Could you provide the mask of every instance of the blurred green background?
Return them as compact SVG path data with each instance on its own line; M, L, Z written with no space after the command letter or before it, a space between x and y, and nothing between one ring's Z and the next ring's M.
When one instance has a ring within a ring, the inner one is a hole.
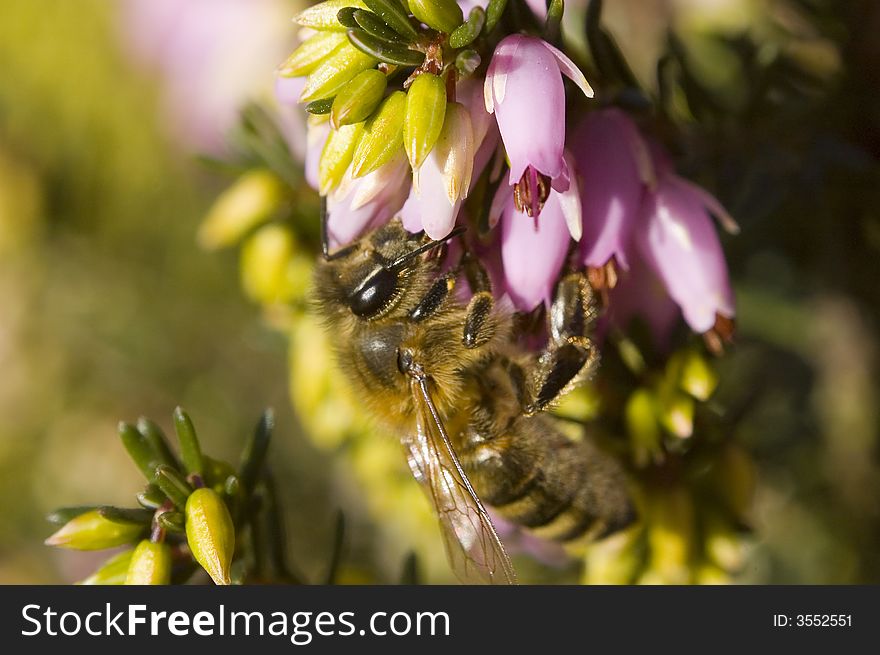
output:
M244 100L270 96L273 68L291 48L296 1L191 0L185 17L143 8L152 0L4 0L0 14L0 583L65 583L85 577L97 560L88 554L53 551L41 544L51 530L42 516L58 504L129 503L142 482L117 441L115 422L147 415L168 429L175 404L186 406L210 452L232 459L265 405L279 414L273 461L289 521L290 553L298 567L319 577L329 558L336 509L347 513L347 580L394 581L399 573L388 562L373 526L331 456L313 449L288 407L286 338L272 330L239 291L236 252L204 253L194 243L199 221L230 178L196 161L196 152L223 157L223 135ZM880 583L880 425L878 375L880 276L880 7L873 1L610 0L606 18L639 80L649 89L671 28L694 63L693 76L711 93L704 106L688 106L700 132L683 171L717 192L744 229L725 243L738 293L740 338L723 362L720 398L746 399L734 428L759 465L759 483L748 556L738 581L765 583Z

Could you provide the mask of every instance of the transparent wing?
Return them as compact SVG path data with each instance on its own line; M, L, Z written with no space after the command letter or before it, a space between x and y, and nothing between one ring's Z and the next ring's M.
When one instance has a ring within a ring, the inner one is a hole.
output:
M508 556L483 505L474 491L453 449L446 431L430 395L426 378L416 378L410 383L416 409L417 423L415 434L405 436L403 442L410 467L415 478L420 482L436 511L450 564L460 580L467 584L515 584L515 574Z

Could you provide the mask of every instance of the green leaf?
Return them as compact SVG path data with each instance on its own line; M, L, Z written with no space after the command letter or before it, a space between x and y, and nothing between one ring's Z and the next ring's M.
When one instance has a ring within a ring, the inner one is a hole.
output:
M139 508L121 508L110 506L103 506L98 509L98 513L104 518L115 523L146 526L150 525L154 516L154 512L147 509Z
M138 431L145 439L154 452L160 459L160 463L164 463L177 468L178 463L164 433L160 427L152 421L145 417L140 417L137 422L136 426Z
M375 14L366 10L358 10L354 12L354 18L358 26L365 31L378 39L394 43L405 43L404 38L386 24Z
M333 97L327 98L313 101L305 105L305 110L309 113L315 115L324 115L330 112L334 99Z
M386 63L404 66L418 66L422 64L425 58L425 54L421 52L407 48L402 45L394 44L379 40L361 29L354 29L347 32L348 39L355 48L367 55Z
M163 465L157 468L155 474L154 482L174 505L181 510L185 508L187 499L192 492L192 488L180 474L172 468Z
M137 494L137 501L143 508L155 510L162 506L166 502L166 497L156 484L149 483L144 490Z
M364 0L365 4L389 26L411 43L416 41L419 36L406 13L397 0Z
M486 18L485 29L487 34L493 30L502 16L507 6L507 0L489 0L486 11Z
M462 48L468 46L478 37L484 26L486 21L486 12L482 7L476 6L470 12L467 21L454 30L450 35L449 40L449 45L454 48Z
M174 411L173 416L174 423L180 446L181 456L185 468L188 473L204 476L204 462L200 446L193 423L188 415L181 407L177 407Z
M246 444L242 454L238 477L245 489L252 490L258 479L265 460L275 423L274 411L268 407L263 413L251 437Z
M185 531L185 518L183 513L176 511L166 511L158 514L156 518L158 524L167 531L181 533Z
M46 519L50 524L62 526L77 517L88 512L96 510L99 506L73 506L58 508L46 515Z
M141 471L144 476L149 480L152 476L156 466L161 463L161 458L154 450L146 437L139 432L134 426L121 421L118 425L118 432L124 447L132 459Z
M338 12L337 17L338 22L347 29L353 29L359 27L359 26L354 17L354 13L359 10L357 7L345 7Z

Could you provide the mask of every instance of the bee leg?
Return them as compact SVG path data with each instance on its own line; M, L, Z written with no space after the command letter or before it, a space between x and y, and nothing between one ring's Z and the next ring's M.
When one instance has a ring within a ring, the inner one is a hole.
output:
M413 322L419 322L431 316L436 313L455 286L456 280L456 276L455 272L449 272L437 279L416 307L411 310L409 316Z
M539 358L531 374L528 387L530 400L523 408L525 415L532 415L546 409L584 380L588 379L594 371L599 359L598 351L588 338L573 336L560 345L552 345Z
M494 299L490 291L479 291L473 295L468 305L462 338L463 345L469 349L477 348L487 343L495 335L497 328L494 312Z
M477 257L466 251L461 260L459 265L464 274L472 293L476 294L483 291L490 292L492 291L491 281L487 272Z
M531 400L524 408L524 412L529 415L542 411L591 375L598 363L599 353L588 337L592 332L598 313L598 305L594 291L583 273L573 273L564 277L559 283L548 314L549 345L546 351L539 357L530 377L530 392Z
M558 284L555 295L548 314L548 326L551 343L560 346L566 343L573 337L590 337L598 314L598 304L596 295L586 277L583 273L573 273L563 278Z

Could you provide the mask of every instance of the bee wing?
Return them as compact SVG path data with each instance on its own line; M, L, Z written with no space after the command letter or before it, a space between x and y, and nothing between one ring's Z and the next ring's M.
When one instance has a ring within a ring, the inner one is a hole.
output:
M453 449L446 431L430 395L426 378L412 380L411 385L417 416L416 433L403 439L409 465L415 478L421 483L437 514L449 561L458 578L465 584L515 584L515 573L509 558L482 503L473 489Z

